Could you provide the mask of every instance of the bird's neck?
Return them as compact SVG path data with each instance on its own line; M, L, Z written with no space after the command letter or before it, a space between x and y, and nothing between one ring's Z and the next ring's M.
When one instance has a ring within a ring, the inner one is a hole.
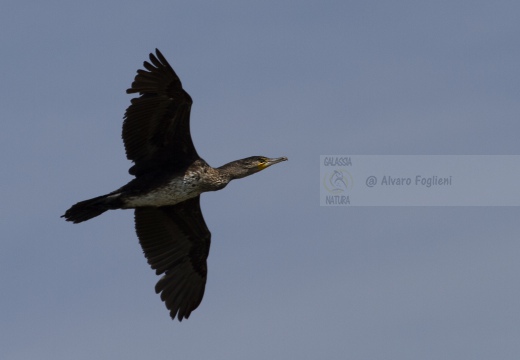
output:
M216 169L222 177L227 179L228 182L232 180L242 178L249 175L249 173L238 165L238 161L232 161Z

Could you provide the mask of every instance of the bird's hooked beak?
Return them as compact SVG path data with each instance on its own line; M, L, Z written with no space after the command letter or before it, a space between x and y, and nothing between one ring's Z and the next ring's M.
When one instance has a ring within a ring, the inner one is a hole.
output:
M279 158L267 158L266 161L257 166L259 167L259 170L262 170L272 165L279 163L283 161L287 161L289 159L286 157L281 157Z

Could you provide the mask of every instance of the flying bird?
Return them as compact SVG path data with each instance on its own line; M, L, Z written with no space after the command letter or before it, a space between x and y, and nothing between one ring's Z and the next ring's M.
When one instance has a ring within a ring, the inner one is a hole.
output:
M231 162L217 168L210 167L197 153L190 134L190 111L193 100L183 88L179 78L160 51L156 49L155 55L151 53L143 65L145 69L139 69L131 86L126 93L140 95L131 100L131 104L125 111L122 134L127 158L134 163L128 172L136 177L119 189L104 195L76 203L62 215L68 222L79 223L93 218L108 210L121 209L134 209L135 229L147 261L158 275L163 275L154 288L164 302L172 318L181 321L189 316L200 304L204 294L207 276L207 258L209 253L211 234L204 220L200 206L200 193L221 190L232 180L242 178L258 172L270 166L287 160L286 157L272 158L254 156Z

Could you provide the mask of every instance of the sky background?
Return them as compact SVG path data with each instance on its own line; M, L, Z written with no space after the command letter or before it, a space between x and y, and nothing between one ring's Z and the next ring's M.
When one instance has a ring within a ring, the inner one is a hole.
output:
M520 209L516 207L319 207L319 157L326 154L395 155L439 155L520 154L520 22L518 1L189 1L3 1L0 7L0 118L1 208L0 293L0 359L252 359L519 359L520 335ZM114 190L131 179L120 136L123 115L131 97L125 94L141 64L157 46L166 56L194 100L191 119L193 138L199 154L214 167L248 155L287 156L290 160L251 177L231 183L225 190L202 195L203 214L212 233L208 283L202 304L184 322L173 321L153 289L158 278L148 266L135 236L132 211L113 211L76 226L59 218L73 203Z

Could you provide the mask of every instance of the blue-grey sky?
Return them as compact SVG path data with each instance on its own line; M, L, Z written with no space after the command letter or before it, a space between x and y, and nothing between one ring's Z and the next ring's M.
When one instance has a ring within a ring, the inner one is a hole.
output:
M2 244L0 254L0 358L5 359L336 359L517 359L520 352L520 242L519 207L319 207L319 156L329 154L520 154L520 21L520 3L513 1L176 1L5 1L0 5L0 89L2 129L0 135ZM172 321L154 289L157 277L148 266L135 236L132 211L113 211L76 226L59 218L72 203L114 190L131 179L120 135L123 114L131 97L125 94L138 68L156 46L165 54L193 98L192 133L198 151L213 167L249 155L287 156L290 160L254 176L231 183L224 191L202 195L203 213L212 233L208 285L201 305L186 322Z

